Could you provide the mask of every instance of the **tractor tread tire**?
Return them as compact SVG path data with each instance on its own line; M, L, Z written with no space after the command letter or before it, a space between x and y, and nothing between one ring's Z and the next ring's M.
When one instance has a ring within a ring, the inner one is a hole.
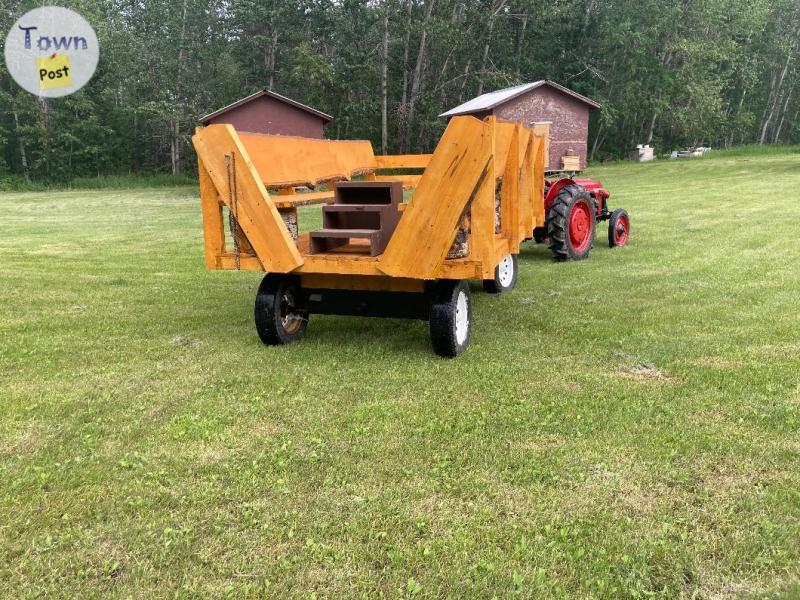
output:
M572 208L577 201L582 199L587 201L592 211L592 237L594 236L596 224L596 216L594 212L595 203L588 191L581 186L572 184L564 186L555 197L548 212L545 225L549 242L549 247L555 260L560 261L580 260L586 258L591 250L591 243L584 252L579 254L574 251L569 240L569 219Z
M626 245L630 234L630 219L628 213L623 208L619 208L614 210L609 219L608 236L609 247L613 248ZM624 241L620 244L616 238L615 231L619 220L624 217L627 223L627 235Z

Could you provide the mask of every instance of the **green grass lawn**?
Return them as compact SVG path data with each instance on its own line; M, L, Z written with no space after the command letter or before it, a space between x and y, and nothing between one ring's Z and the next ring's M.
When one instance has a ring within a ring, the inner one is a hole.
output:
M629 209L634 227L630 247L610 251L603 231L588 261L554 265L545 246L526 245L521 256L519 285L513 293L490 297L474 286L473 344L462 357L448 362L432 354L426 323L313 316L304 342L277 349L261 346L251 319L259 273L205 272L197 191L193 188L0 194L0 542L0 595L114 596L429 597L797 597L800 588L800 153L600 167L591 171L613 191L613 204ZM314 223L314 209L303 209L306 225Z

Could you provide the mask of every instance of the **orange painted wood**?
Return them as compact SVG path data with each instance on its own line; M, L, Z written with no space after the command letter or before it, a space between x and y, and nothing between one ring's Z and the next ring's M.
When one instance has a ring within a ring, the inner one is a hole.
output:
M266 187L275 188L294 186L308 186L313 187L323 182L339 180L348 180L355 176L373 172L377 166L370 141L339 141L247 133L240 133L239 135Z
M381 271L391 276L433 279L440 268L455 237L458 223L491 169L492 147L492 130L487 124L471 117L455 117L449 123L419 184L378 264Z
M414 155L383 155L375 157L378 169L396 169L427 168L433 155L431 154L418 154Z
M202 160L198 160L199 185L203 225L205 258L206 268L211 270L218 269L218 257L225 252L224 224L222 214L222 206L218 200L218 193L204 165Z
M229 125L212 125L198 129L192 139L199 158L203 163L219 195L234 214L263 266L267 271L287 273L303 264L303 260L275 205L263 184L260 176L233 127ZM231 165L235 163L235 171L238 193L231 202L232 191L228 189L228 163L225 156L232 157Z
M294 272L302 274L323 274L340 276L357 275L385 277L385 273L379 269L379 257L372 257L361 254L341 255L327 254L305 255L305 263ZM437 277L445 279L474 279L481 278L481 265L468 259L456 259L454 260L446 260L437 272Z
M511 145L511 140L518 123L496 120L495 131L495 152L494 156L496 173L501 176L504 172Z
M254 271L263 271L265 270L258 258L253 255L241 255L239 259L239 270ZM219 269L228 270L236 270L236 258L234 253L226 253L218 257L217 256L218 267Z
M492 278L495 265L494 249L495 227L495 199L496 179L499 174L496 170L496 162L491 160L487 171L478 188L469 210L470 219L469 244L470 252L469 259L475 261L480 267L480 278ZM497 148L496 129L496 117L489 117L486 121L489 129L491 153L493 158Z
M419 183L423 175L378 175L372 178L376 181L389 181L387 182L399 181L403 183L405 189L415 188Z
M546 140L539 136L535 136L534 141L534 163L533 170L534 174L533 179L534 184L533 199L533 205L534 227L543 227L545 223L544 198L544 176L547 162L547 154L545 150Z
M551 126L550 123L535 123L532 128L535 135L540 136L543 140L542 153L543 151L543 164L546 166L550 164L549 154L550 150L550 130Z
M320 192L299 193L287 194L272 195L272 200L277 208L288 208L298 206L322 204L332 204L334 201L334 195L333 191L324 191Z
M520 151L521 156L520 165L519 192L518 191L519 205L518 235L521 242L531 237L533 229L534 193L534 139L529 130L522 128Z
M509 144L503 177L503 182L501 190L501 236L510 242L510 252L518 255L520 246L519 229L519 207L523 200L519 194L519 159L520 125L515 125Z

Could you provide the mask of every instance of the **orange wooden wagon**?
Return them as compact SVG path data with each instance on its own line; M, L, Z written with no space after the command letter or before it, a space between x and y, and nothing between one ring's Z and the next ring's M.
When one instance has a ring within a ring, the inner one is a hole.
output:
M512 290L517 280L517 258L522 242L533 237L533 230L544 227L544 181L546 132L535 132L522 124L458 117L452 119L432 155L375 156L368 141L331 141L242 133L225 124L198 128L193 140L198 156L207 268L267 271L256 295L255 320L259 336L266 344L285 344L304 336L311 313L428 319L434 350L442 356L455 357L468 346L473 316L467 280L482 280L488 292ZM323 228L304 234L298 234L298 205L322 203ZM316 189L325 185L326 191L297 192L298 188ZM404 202L402 189L412 190L409 201ZM230 213L230 224L226 232L224 208Z

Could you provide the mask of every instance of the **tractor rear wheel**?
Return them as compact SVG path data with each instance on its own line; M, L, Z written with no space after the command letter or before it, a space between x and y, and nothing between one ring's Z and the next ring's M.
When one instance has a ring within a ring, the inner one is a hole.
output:
M282 345L301 339L305 334L308 321L308 312L297 307L300 285L297 277L287 276L276 274L267 274L262 281L257 292L254 311L256 328L260 339L265 345Z
M595 232L595 217L594 202L589 192L579 185L567 185L561 189L553 201L547 215L546 221L547 235L549 239L549 247L555 259L560 261L579 260L587 257L592 246Z
M485 291L495 294L507 291L511 291L516 285L518 276L518 260L516 255L509 254L502 259L495 270L493 279L483 280L483 286Z
M630 220L627 212L623 209L616 209L612 214L609 220L608 239L610 248L625 246L629 240L630 230Z
M468 285L465 281L440 280L432 291L432 298L429 322L431 339L434 351L440 356L447 358L454 358L461 354L468 346L470 338L472 322L472 308Z

